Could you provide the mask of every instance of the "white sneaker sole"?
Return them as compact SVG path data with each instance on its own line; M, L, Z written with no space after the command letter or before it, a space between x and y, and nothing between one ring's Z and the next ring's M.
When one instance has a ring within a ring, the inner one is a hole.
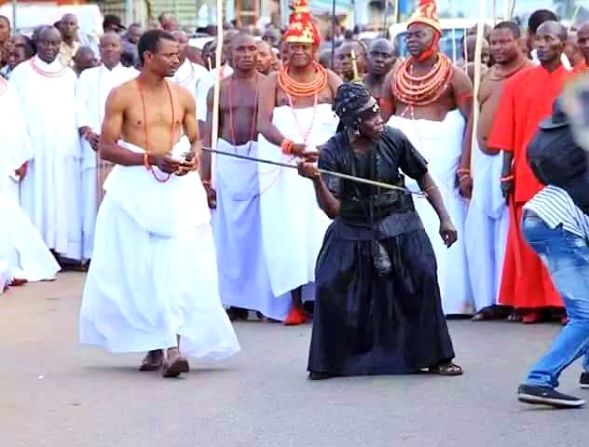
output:
M580 388L583 389L589 389L589 384L580 384Z
M518 400L521 402L531 404L545 405L562 408L578 408L583 406L587 403L584 400L580 399L573 401L568 401L556 399L546 398L528 394L523 394L518 394Z

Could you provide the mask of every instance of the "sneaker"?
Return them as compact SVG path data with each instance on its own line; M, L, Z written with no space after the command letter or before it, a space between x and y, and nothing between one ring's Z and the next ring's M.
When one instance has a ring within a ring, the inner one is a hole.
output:
M559 408L577 408L585 405L585 401L576 397L563 394L549 387L526 385L519 385L518 392L518 400L525 403L532 404L547 405Z
M589 389L589 372L583 372L580 377L580 384L581 388L585 389Z

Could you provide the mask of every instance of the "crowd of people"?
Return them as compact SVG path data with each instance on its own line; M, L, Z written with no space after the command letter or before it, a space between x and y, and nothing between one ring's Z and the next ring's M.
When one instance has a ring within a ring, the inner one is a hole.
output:
M80 340L117 352L147 351L142 370L160 370L169 378L189 371L184 354L220 358L240 349L229 321L255 317L297 326L314 317L309 370L312 380L344 375L407 373L425 369L435 374L460 375L463 369L456 364L445 316L467 315L476 320L506 319L528 323L567 320L562 298L540 256L528 245L520 227L526 204L544 187L527 165L526 148L568 81L589 67L589 23L568 31L550 10L538 10L530 16L526 33L514 22L504 21L485 31L480 61L476 61L476 40L469 31L463 42L467 59L458 67L437 48L442 32L433 1L422 0L407 26L408 57L401 57L387 37L359 41L351 34L325 45L304 0L297 0L286 30L225 30L221 66L214 64L218 42L213 38L201 49L191 47L188 35L171 14L162 14L157 28L143 31L138 23L125 27L117 16L105 16L104 33L96 44L79 31L75 15L67 14L56 24L38 27L31 38L11 34L9 19L0 16L0 117L0 235L0 287L53 278L59 269L89 269L80 319ZM330 171L374 182L370 185L329 175ZM474 99L473 80L480 70L480 89ZM218 99L213 86L220 81Z

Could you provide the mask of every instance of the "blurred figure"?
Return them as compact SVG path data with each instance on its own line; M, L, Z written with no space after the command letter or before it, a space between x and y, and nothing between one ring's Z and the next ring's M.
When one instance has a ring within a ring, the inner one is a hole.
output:
M90 47L80 46L73 59L74 65L74 70L78 76L86 69L91 68L98 66L98 60L93 50Z
M356 41L352 41L350 42L345 42L336 50L337 72L344 81L352 81L360 79L364 76L367 66L365 46Z
M104 33L114 32L115 33L120 33L126 29L122 23L121 19L118 15L108 14L104 16L103 25L103 29Z
M124 66L138 68L140 64L137 45L142 34L143 34L143 30L140 24L136 23L131 23L122 39L123 51L121 58L121 61Z
M4 78L9 79L11 73L14 69L18 65L34 56L34 52L33 48L30 44L24 45L14 45L13 43L11 51L7 59L7 63L1 70L0 68L0 73Z
M104 195L102 186L113 165L109 162L100 158L97 153L105 107L107 97L114 88L138 76L138 72L133 67L125 67L120 63L122 52L121 38L118 33L110 31L101 36L100 45L101 65L84 71L79 78L76 90L76 104L77 125L82 147L82 171L81 175L82 185L82 219L83 259L88 260L92 258L94 241L94 229L98 207Z
M10 41L11 31L11 27L10 20L5 16L0 16L0 67L6 64L8 56L9 50L5 48Z
M528 24L527 41L526 45L530 56L535 65L541 65L540 60L538 57L537 50L535 43L539 27L546 22L551 21L559 22L559 20L556 14L552 11L545 9L540 9L531 14L528 20ZM561 56L561 62L564 68L569 71L573 69L567 57L563 52Z
M58 28L62 38L59 54L59 58L63 65L73 68L75 67L74 57L81 45L78 39L78 22L77 17L73 14L65 14L58 23Z
M564 51L572 67L573 72L578 73L585 71L587 67L584 56L579 47L577 41L577 34L571 34L568 39Z
M183 86L189 91L196 101L197 90L197 86L201 79L208 76L208 71L203 66L194 63L187 57L189 48L188 43L188 35L183 31L174 31L170 34L179 42L179 66L172 78L173 82Z
M262 37L262 40L266 42L272 47L278 48L281 39L281 35L280 31L273 27L268 27L270 28L266 29Z
M275 71L277 59L268 41L261 41L257 42L258 53L257 60L257 71L267 76L270 72Z
M169 13L162 13L158 18L159 23L162 29L169 32L180 30L180 25L176 18L175 18L173 14Z
M324 68L328 69L332 69L332 63L331 65L332 55L332 51L329 49L324 49L320 51L318 59L319 64L323 66Z
M477 40L476 35L468 35L463 45L463 54L466 53L467 59L465 63L461 64L461 68L465 69L472 83L474 83L475 63L476 44ZM490 47L488 42L485 38L482 42L481 64L481 78L484 76L488 69L491 57L490 54Z

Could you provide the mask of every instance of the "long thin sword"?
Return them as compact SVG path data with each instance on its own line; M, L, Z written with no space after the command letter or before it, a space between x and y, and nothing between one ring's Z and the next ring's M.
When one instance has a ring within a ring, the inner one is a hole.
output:
M372 180L367 179L346 174L322 169L317 169L319 173L356 182L378 187L389 190L401 191L406 193L415 195L421 197L428 197L424 192L417 191L413 191L407 188ZM293 169L297 169L296 165L280 162L252 157L233 153L204 147L201 147L202 150L220 155L271 165L281 167Z

